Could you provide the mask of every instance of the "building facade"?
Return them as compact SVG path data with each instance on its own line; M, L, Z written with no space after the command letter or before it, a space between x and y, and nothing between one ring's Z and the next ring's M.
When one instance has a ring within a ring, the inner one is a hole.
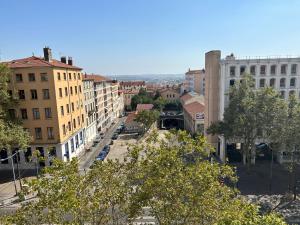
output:
M197 101L195 101L184 105L183 107L184 123L184 129L188 131L189 133L193 135L198 134L204 134L204 105Z
M300 96L300 75L299 70L300 62L300 58L270 58L238 59L232 54L222 59L220 51L213 51L206 53L205 59L206 81L206 93L205 97L206 102L205 125L206 129L212 122L223 119L224 111L229 102L228 94L230 86L234 85L235 82L239 82L243 74L247 73L252 75L255 80L256 88L261 88L267 86L273 87L281 94L283 98L287 99L289 95L296 94L296 96ZM209 140L216 148L221 159L221 160L225 161L226 155L226 144L224 138L220 136L208 136ZM277 157L279 161L284 161L282 151Z
M168 101L178 101L180 98L180 92L179 88L166 87L166 88L159 90L159 92L162 98Z
M94 80L84 76L83 78L83 82L84 102L84 106L86 118L85 137L85 143L89 143L90 142L96 137L97 133L97 127L96 108L95 99L94 84Z
M200 70L190 70L189 68L189 71L185 73L184 90L186 92L195 92L201 95L205 95L205 71L204 69Z
M131 100L133 96L138 94L141 88L147 90L146 86L145 81L121 81L119 84L119 90L123 93L124 99L124 105L126 106L130 106L131 104Z
M9 92L11 95L16 94L19 99L19 103L15 108L10 110L16 117L21 118L24 128L28 131L32 138L29 148L24 152L20 152L21 163L20 167L27 167L26 159L32 155L33 151L38 150L42 156L46 157L46 164L48 164L52 157L56 157L64 161L70 160L71 158L79 155L84 147L84 142L85 112L83 106L83 88L81 68L74 66L72 58L61 57L61 61L53 59L51 49L46 47L44 50L44 58L34 56L26 58L11 61L6 63L12 71L9 84Z

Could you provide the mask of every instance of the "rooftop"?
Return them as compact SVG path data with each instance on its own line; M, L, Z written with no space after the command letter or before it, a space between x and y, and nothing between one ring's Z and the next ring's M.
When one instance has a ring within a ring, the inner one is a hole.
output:
M196 119L196 114L199 113L204 113L205 107L204 105L196 101L191 103L190 103L183 106L184 110L194 119Z
M140 112L138 111L149 110L150 110L155 106L152 104L137 104L136 111Z
M104 76L100 75L96 75L92 74L92 75L85 74L83 77L83 80L93 80L95 82L110 81L111 81L110 79Z
M47 61L43 58L41 57L31 56L31 57L13 60L8 62L5 62L5 64L7 64L9 68L14 68L12 69L19 68L23 68L42 67L52 67L65 68L69 69L82 70L82 68L67 64L57 60L53 59L50 60L52 61Z

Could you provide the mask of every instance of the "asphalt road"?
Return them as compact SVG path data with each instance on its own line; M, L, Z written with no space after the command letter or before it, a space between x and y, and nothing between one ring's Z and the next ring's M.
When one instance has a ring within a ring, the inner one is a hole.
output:
M125 121L126 119L126 117L121 117L123 118L119 118L117 122L106 131L104 137L97 146L93 147L91 152L89 152L82 156L80 160L79 161L79 170L82 171L89 168L92 164L97 156L103 148L106 145L110 143L113 133L116 131L117 127L121 125L121 123Z

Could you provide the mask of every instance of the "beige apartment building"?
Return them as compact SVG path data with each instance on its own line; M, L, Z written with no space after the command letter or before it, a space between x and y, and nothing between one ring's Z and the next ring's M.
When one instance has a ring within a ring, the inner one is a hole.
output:
M160 90L159 91L160 94L162 98L168 101L178 101L180 98L180 91L179 89L175 87L176 88L171 87L168 87L164 88Z
M124 97L124 102L125 106L130 106L131 104L131 100L133 96L138 94L140 89L147 89L146 86L145 81L121 81L119 84L119 88L122 93L123 93Z
M185 92L195 92L201 95L205 95L205 71L204 69L200 70L190 70L189 68L188 72L186 72L185 77L184 86L183 88Z
M19 96L19 105L10 111L17 117L21 119L24 127L30 134L32 138L29 148L24 152L20 152L21 167L28 167L27 163L34 150L40 151L41 155L46 157L46 165L50 162L52 157L57 157L62 160L66 161L79 155L84 147L84 142L85 112L83 106L83 89L81 68L74 66L72 58L61 57L61 61L53 59L51 49L47 47L44 50L44 57L38 57L34 56L26 58L14 60L6 63L12 71L9 84L9 93ZM0 167L9 166L1 164Z

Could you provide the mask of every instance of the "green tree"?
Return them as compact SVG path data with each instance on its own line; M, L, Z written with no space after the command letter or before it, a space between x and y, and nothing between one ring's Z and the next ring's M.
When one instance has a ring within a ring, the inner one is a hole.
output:
M136 184L135 192L131 197L129 211L129 218L135 218L142 211L143 207L150 207L150 212L157 220L159 225L179 224L177 225L210 224L286 224L275 214L264 216L259 215L257 207L248 203L237 197L238 191L225 185L224 181L229 182L236 182L237 178L231 167L208 161L207 158L211 152L211 148L206 142L203 136L199 136L195 139L190 138L184 130L166 135L166 137L161 138L155 133L150 136L145 144L138 144L131 147L127 166L128 168L128 177L132 184Z
M136 115L135 121L142 123L144 128L144 132L150 129L150 128L153 124L154 123L158 120L160 114L159 113L157 110L143 110L139 112L138 111L137 117Z
M161 113L163 110L163 109L167 102L165 99L160 96L161 97L159 97L155 100L154 101L154 107L160 111Z
M15 109L18 102L18 99L14 92L11 96L8 92L8 84L11 72L8 67L4 64L0 63L0 146L3 148L10 149L14 147L25 148L28 144L30 142L30 138L28 132L24 131L18 118L13 116L9 112L10 109Z
M245 75L241 81L236 83L230 90L229 94L229 104L224 113L222 121L218 121L210 126L208 130L208 133L224 135L226 141L242 143L243 162L249 166L251 163L255 163L256 146L255 144L257 140L261 140L269 144L272 143L276 143L278 139L279 131L282 131L282 118L284 118L285 112L285 103L274 89L270 88L263 88L256 90L254 89L255 81L250 75Z

